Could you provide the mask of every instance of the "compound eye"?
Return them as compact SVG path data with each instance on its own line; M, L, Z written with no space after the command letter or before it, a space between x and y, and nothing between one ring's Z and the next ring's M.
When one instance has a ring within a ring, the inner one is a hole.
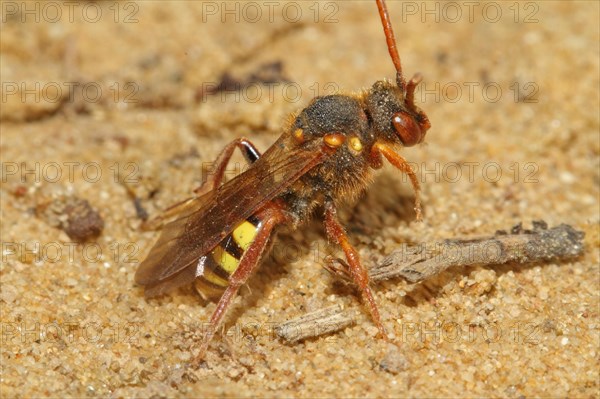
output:
M421 142L423 138L423 135L420 126L416 122L413 117L408 114L404 113L398 113L393 116L392 122L397 133L403 145L407 147L413 146Z

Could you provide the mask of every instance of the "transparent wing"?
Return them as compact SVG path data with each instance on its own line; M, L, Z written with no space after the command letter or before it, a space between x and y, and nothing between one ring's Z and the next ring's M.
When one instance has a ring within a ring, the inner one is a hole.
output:
M333 152L320 140L300 146L294 143L291 138L282 136L246 171L221 186L217 189L190 201L177 219L165 225L158 240L138 269L135 278L137 284L153 286L165 282L154 291L161 293L194 280L196 264L199 258L211 250L241 221L247 218L268 201L284 191L309 170L321 162Z

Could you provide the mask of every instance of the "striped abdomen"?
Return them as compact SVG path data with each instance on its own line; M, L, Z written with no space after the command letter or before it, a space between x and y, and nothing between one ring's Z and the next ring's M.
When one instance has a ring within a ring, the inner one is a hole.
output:
M239 224L210 252L199 259L197 264L195 286L197 291L205 298L212 298L220 296L225 289L229 284L228 280L238 267L241 259L243 255L253 242L261 225L261 221L254 216L251 216Z

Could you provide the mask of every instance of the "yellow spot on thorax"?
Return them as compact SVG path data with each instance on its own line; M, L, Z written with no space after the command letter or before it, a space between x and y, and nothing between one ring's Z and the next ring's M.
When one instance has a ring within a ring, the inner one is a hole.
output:
M352 137L351 139L350 137L349 143L351 148L356 151L359 152L361 151L363 147L361 142L359 138L357 137Z
M304 142L304 138L303 131L302 129L298 128L293 133L294 138L300 143Z
M334 134L336 133L332 134L325 135L323 139L326 144L331 147L336 148L340 146L345 141L345 137L341 134Z

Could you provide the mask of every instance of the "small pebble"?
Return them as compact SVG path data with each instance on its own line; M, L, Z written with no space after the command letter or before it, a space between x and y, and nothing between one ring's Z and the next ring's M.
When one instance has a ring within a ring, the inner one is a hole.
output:
M404 370L408 369L408 362L405 356L401 352L399 348L395 345L391 343L387 345L387 351L384 357L381 361L379 365L381 369L391 374L395 375Z

